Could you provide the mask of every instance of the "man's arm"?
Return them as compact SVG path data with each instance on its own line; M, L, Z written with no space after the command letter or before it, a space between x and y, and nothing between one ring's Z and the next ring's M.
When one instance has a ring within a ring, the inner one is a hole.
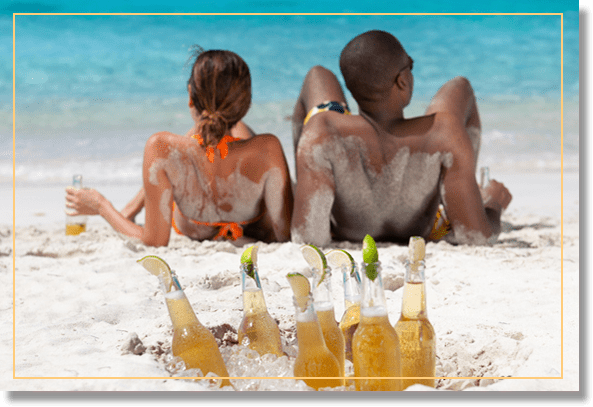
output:
M335 185L331 165L325 154L323 143L328 141L320 125L321 119L309 124L303 133L296 156L297 177L298 181L296 187L294 211L292 218L292 240L297 243L314 244L318 246L326 246L331 242L330 223L331 211L335 196Z
M454 238L458 243L484 244L494 241L500 232L500 217L502 210L508 206L511 196L507 189L500 183L493 181L487 190L488 200L483 199L475 177L479 145L480 120L473 90L468 80L458 76L445 84L436 94L427 110L426 114L437 114L440 133L438 151L452 151L454 159L451 167L446 169L441 192L446 212L454 230Z
M497 238L500 229L498 224L500 217L500 212L489 217L483 204L481 194L475 178L475 168L473 150L468 136L461 135L464 130L460 122L456 131L451 129L453 134L449 151L453 151L453 161L451 167L445 169L441 191L441 195L447 217L453 229L453 237L455 242L465 244L474 244L481 245L490 243Z
M267 171L267 177L264 192L264 201L266 209L273 231L273 241L284 242L290 240L290 233L291 217L293 209L293 202L292 187L287 162L280 142L275 136L267 135L268 141L266 142L265 155L270 167Z

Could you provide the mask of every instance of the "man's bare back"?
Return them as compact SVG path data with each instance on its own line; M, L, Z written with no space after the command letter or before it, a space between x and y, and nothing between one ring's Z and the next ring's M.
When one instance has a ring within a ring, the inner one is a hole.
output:
M379 240L405 242L413 235L428 237L434 224L439 204L443 204L453 227L454 237L458 242L481 244L486 243L498 234L500 213L511 199L505 187L493 181L491 191L480 191L475 181L475 171L480 141L480 123L474 96L469 82L463 78L456 78L444 85L431 102L425 116L409 119L403 118L403 109L410 101L413 88L412 61L403 49L394 51L391 38L399 45L396 39L386 33L370 32L371 41L387 40L389 52L395 53L391 75L393 82L387 84L379 97L361 98L356 92L362 85L355 82L351 86L362 113L357 117L329 111L314 115L304 127L302 121L303 113L328 100L345 105L345 98L335 75L321 67L314 67L307 76L292 119L297 168L297 184L292 234L295 241L326 245L332 240L361 240L367 232ZM481 193L494 195L493 208L484 208Z

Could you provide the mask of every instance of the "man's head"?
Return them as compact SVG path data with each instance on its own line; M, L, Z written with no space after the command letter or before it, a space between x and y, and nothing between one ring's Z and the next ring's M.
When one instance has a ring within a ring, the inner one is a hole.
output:
M386 32L376 30L363 33L351 40L343 49L340 58L340 68L347 87L358 102L371 101L379 101L383 99L393 86L398 75L407 68L411 68L411 59L407 54L399 41L392 35Z

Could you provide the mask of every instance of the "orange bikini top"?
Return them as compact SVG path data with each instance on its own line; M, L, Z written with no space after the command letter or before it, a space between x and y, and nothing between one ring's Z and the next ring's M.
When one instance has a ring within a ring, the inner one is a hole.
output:
M221 159L225 159L228 154L228 143L240 140L239 138L235 138L229 135L224 135L216 147L220 151ZM214 162L214 155L215 151L213 146L207 146L206 151L207 157L211 164ZM202 137L197 134L190 136L196 140L202 146L204 145L204 141Z
M234 241L243 236L243 230L242 225L246 225L257 221L263 217L263 213L253 219L242 222L202 222L191 219L188 220L197 225L213 227L218 227L219 231L213 240L218 240L219 238L223 238ZM220 141L216 147L220 151L221 159L225 159L228 154L228 143L234 141L241 140L226 134ZM211 164L214 162L215 149L209 145L206 150L207 157ZM204 140L200 135L196 134L191 137L196 139L200 145L204 146ZM184 234L176 227L173 214L172 215L172 228L180 235ZM175 202L173 202L173 213L175 209ZM185 218L180 210L179 212L180 215Z

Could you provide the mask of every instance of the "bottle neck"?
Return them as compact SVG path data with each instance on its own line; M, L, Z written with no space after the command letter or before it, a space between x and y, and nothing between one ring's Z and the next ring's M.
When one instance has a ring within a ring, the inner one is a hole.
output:
M406 269L405 280L402 303L402 317L410 319L417 319L426 318L425 280L425 264L423 260L411 263L409 260L406 264Z
M247 290L256 289L261 289L261 285L258 272L258 267L254 264L241 264L242 287L243 291Z
M73 178L72 187L79 189L83 188L82 187L82 175L74 175Z
M333 309L333 302L331 284L331 272L329 268L327 268L324 273L317 270L313 270L313 282L312 293L316 311L317 310L326 310ZM320 281L322 276L324 274L323 281Z
M361 301L361 280L360 276L358 272L358 268L355 263L354 270L350 270L350 268L346 267L342 267L342 271L344 290L344 301L345 309L357 304L359 305Z
M387 315L387 310L381 274L381 266L379 261L375 263L362 263L362 293L361 312L362 314L383 315Z
M174 328L177 328L198 323L199 323L198 319L183 290L179 289L180 290L173 290L166 294L165 293L165 298L171 320Z
M295 315L297 330L297 339L299 348L303 349L306 347L320 346L325 345L322 332L317 315L314 308L312 295L309 295L306 304L302 308L294 296L293 299L295 310Z
M250 314L262 312L267 310L258 273L257 266L253 265L242 264L241 266L242 286L244 314Z
M171 270L170 275L171 276L170 287L167 281L162 275L159 279L171 320L174 328L199 323L198 319L181 286L175 271Z

